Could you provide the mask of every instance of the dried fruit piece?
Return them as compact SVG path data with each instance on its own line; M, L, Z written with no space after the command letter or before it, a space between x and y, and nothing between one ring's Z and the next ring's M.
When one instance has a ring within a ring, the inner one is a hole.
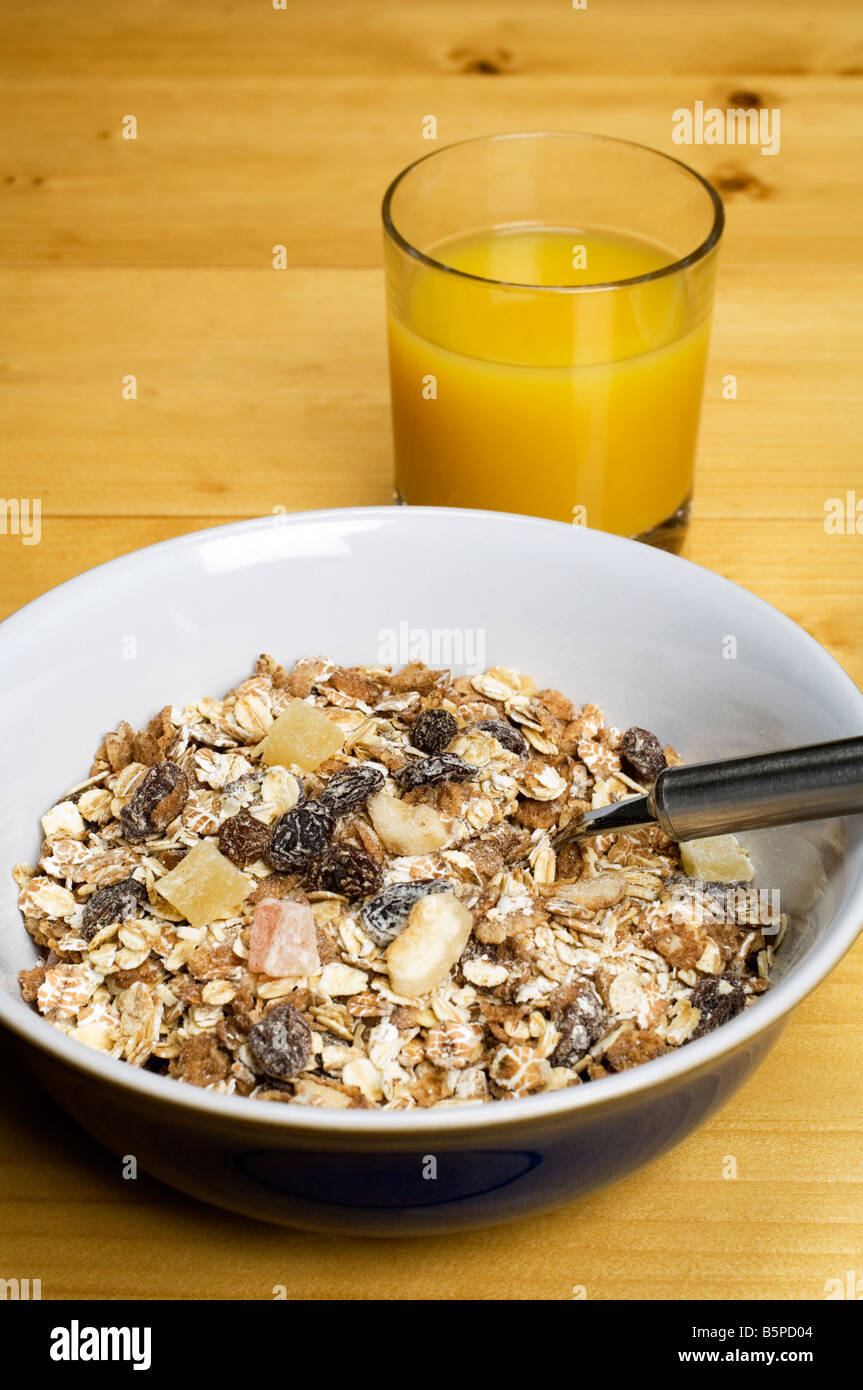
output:
M741 980L733 975L725 973L700 980L693 990L689 1002L692 1007L698 1009L701 1017L690 1039L697 1039L739 1014L745 1008L746 996Z
M602 1035L606 1025L606 1013L602 1000L594 986L589 980L578 981L578 992L556 1021L561 1037L550 1059L552 1066L573 1066Z
M381 947L387 947L406 926L411 910L420 899L428 894L440 893L450 891L452 886L448 879L428 879L388 885L362 906L361 915L364 931Z
M332 777L326 784L321 793L320 800L326 804L335 816L339 817L365 804L372 795L381 790L385 781L385 774L380 768L367 764L346 769Z
M489 719L478 722L475 727L491 735L504 747L522 757L527 757L529 752L528 744L522 733L512 725L503 720Z
M199 841L176 867L157 882L157 891L196 928L233 916L251 891L249 881L216 847L211 841Z
M148 901L146 887L132 876L119 882L97 890L88 900L84 908L81 934L86 941L92 940L102 927L111 923L121 923L138 917L140 906Z
M685 873L691 877L705 881L735 881L743 883L753 882L755 875L754 868L746 852L733 834L705 838L680 843L681 859Z
M339 843L331 846L309 864L307 879L311 887L343 895L350 901L373 894L379 887L382 881L381 865L365 850L347 843Z
M271 725L263 743L261 756L264 764L296 765L307 771L313 771L342 748L345 736L339 726L320 709L297 699L292 701Z
M425 786L435 785L444 782L460 782L468 780L477 775L477 768L467 764L455 754L444 753L423 758L410 763L393 774L395 782L404 790Z
M271 833L269 828L243 807L238 813L225 820L220 827L218 834L218 843L220 851L239 867L244 868L265 856L269 848Z
M443 846L448 838L448 834L439 815L432 807L424 805L410 805L394 797L383 790L369 800L368 809L375 830L386 848L396 855L413 855L430 852Z
M324 851L335 829L335 818L332 811L321 800L310 800L299 805L279 819L273 828L268 858L273 867L281 872L304 869L310 858Z
M316 924L313 911L307 904L273 898L265 898L256 903L249 943L249 969L277 978L289 976L306 976L314 974L320 969Z
M652 782L666 766L666 758L661 744L655 734L637 726L632 726L623 733L619 751L624 764L624 769L639 780Z
M120 818L124 834L129 841L139 841L163 831L181 812L187 800L189 789L188 780L183 769L176 764L168 761L162 761L150 769L126 806L121 810Z
M298 1075L308 1063L311 1053L311 1028L291 1004L283 1002L276 1005L258 1022L249 1030L248 1041L255 1061L264 1074L279 1080L287 1081Z
M386 956L392 988L396 993L412 998L424 995L442 981L462 954L472 929L472 915L452 891L424 895L412 908L407 925L387 949Z
M441 708L423 710L410 726L410 740L414 746L427 754L440 754L446 749L458 732L458 724L452 714Z

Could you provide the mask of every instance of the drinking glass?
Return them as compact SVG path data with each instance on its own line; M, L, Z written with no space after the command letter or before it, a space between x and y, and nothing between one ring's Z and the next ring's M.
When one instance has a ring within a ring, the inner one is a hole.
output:
M441 148L404 169L385 192L383 214L396 499L410 504L456 506L524 513L575 522L679 550L688 521L723 208L717 192L701 175L675 159L641 145L597 135L542 132L484 137Z

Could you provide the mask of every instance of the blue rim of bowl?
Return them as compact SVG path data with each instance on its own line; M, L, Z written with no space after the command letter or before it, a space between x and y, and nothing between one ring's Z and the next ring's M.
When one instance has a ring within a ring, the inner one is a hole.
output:
M863 872L855 884L849 884L845 906L813 949L750 1008L704 1037L676 1049L672 1053L589 1085L516 1099L419 1110L329 1110L222 1095L131 1066L68 1038L25 1004L0 991L0 1021L20 1038L78 1071L104 1083L166 1105L236 1125L272 1127L280 1131L348 1137L375 1145L386 1135L395 1140L417 1135L509 1129L599 1110L651 1092L662 1093L737 1052L779 1023L824 979L854 943L863 928ZM754 612L765 615L801 643L848 706L849 720L863 726L863 696L845 670L818 642L778 609L718 574L681 557L621 537L545 519L480 510L391 506L330 509L295 513L277 518L281 532L322 521L343 528L349 523L412 525L412 520L435 516L448 525L488 523L571 533L575 545L582 540L625 553L637 548L642 564L678 572L698 570L716 590L733 594ZM59 593L73 593L123 567L167 551L274 527L274 516L266 516L187 533L129 553L83 572L24 605L0 624L0 642L5 630L21 628ZM16 925L25 930L16 911Z

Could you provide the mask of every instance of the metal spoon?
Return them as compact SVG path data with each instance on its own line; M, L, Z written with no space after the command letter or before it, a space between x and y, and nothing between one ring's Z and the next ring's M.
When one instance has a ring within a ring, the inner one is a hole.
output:
M550 838L556 852L576 839L656 824L672 839L678 841L702 838L729 832L846 815L863 811L863 736L748 757L669 768L659 773L651 792L583 813Z

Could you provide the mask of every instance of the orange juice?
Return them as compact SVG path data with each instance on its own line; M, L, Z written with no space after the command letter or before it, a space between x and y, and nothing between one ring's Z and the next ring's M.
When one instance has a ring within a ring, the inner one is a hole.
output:
M388 325L397 489L407 503L472 507L526 513L584 524L628 536L644 534L671 517L690 495L709 329L710 299L680 270L637 281L674 263L675 255L656 243L599 230L515 225L496 227L449 239L423 249L437 266L415 258L389 294Z

